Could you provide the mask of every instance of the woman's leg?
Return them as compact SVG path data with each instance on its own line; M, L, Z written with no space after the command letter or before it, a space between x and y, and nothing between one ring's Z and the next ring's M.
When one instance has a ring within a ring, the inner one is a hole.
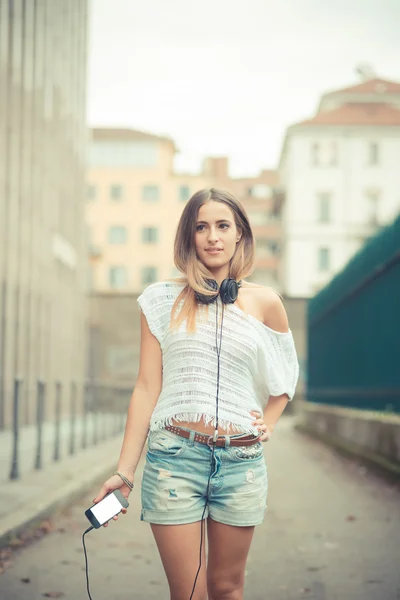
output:
M247 558L254 532L254 526L243 527L227 525L220 523L208 518L208 555L207 576L208 600L242 600L245 576L244 575Z
M165 525L151 524L151 526L169 584L171 600L189 600L191 595L200 559L200 521L194 523L179 525ZM205 548L206 544L206 529L203 522L202 563L192 600L206 600L207 596Z

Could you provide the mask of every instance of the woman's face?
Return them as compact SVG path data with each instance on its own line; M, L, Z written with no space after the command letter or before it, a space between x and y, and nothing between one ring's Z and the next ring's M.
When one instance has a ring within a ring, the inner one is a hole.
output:
M199 210L196 224L195 243L197 255L204 265L212 271L218 270L228 265L235 252L236 245L240 238L240 234L236 226L233 213L227 205L216 201L210 200L201 206Z

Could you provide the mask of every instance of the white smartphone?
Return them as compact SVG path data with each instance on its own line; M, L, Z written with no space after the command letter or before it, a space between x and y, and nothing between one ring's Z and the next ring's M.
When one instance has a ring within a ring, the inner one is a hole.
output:
M123 495L120 490L117 489L103 498L103 499L85 511L86 516L94 528L99 528L115 516L120 513L123 508L128 508L129 504L127 499Z

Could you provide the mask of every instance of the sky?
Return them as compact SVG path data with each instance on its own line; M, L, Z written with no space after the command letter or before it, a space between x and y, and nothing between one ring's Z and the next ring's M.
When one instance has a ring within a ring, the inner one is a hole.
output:
M204 156L229 156L231 176L256 176L261 169L276 168L286 129L289 125L314 115L321 95L326 92L359 83L361 79L355 68L367 64L380 77L400 82L400 0L245 0L90 0L87 119L91 127L127 127L170 136L177 144L176 171L192 173L200 172Z

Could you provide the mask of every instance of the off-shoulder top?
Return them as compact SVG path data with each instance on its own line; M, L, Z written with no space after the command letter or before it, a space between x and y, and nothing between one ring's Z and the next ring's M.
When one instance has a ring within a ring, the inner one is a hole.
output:
M159 342L162 353L162 388L150 421L150 431L160 429L173 421L202 422L215 426L217 385L216 318L217 303L219 318L224 307L220 356L220 374L218 400L218 422L228 433L239 432L258 433L252 424L253 416L249 413L254 410L262 413L270 396L286 395L292 401L299 374L299 367L292 332L277 332L233 304L223 305L220 299L208 306L208 315L202 306L201 318L196 320L196 333L187 333L185 321L176 329L170 328L171 310L184 284L166 281L150 284L138 298L139 306L145 316L150 330ZM217 329L218 347L220 342L220 325Z

